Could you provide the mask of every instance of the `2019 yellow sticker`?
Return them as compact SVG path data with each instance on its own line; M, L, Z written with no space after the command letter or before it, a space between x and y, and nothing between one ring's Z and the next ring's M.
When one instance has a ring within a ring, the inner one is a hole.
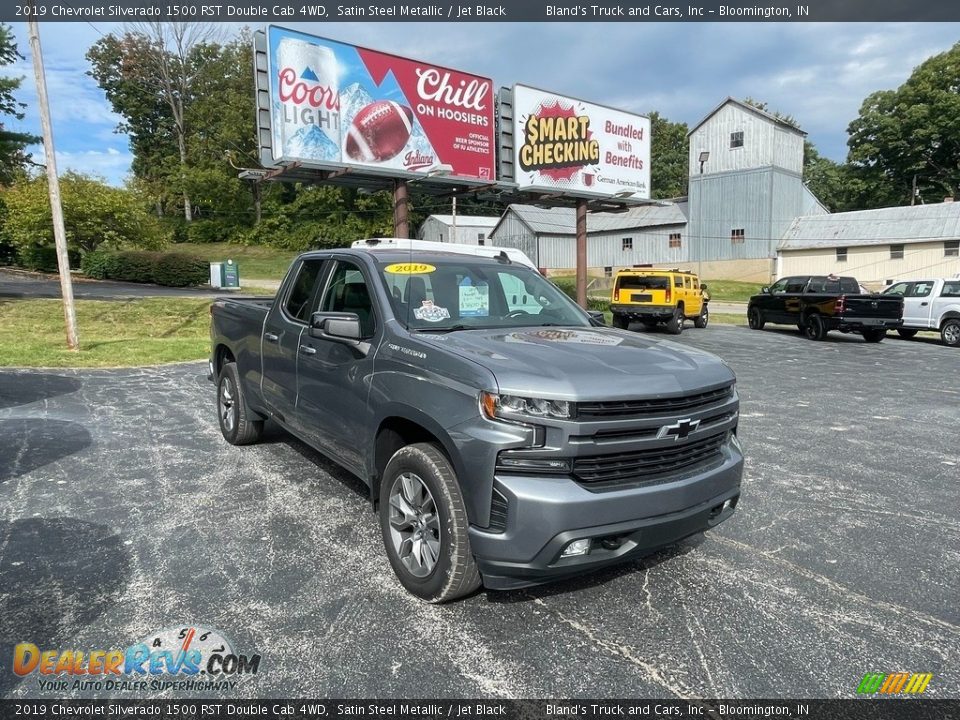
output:
M422 274L429 274L436 270L435 266L424 263L395 263L385 267L384 272L391 274L407 275Z

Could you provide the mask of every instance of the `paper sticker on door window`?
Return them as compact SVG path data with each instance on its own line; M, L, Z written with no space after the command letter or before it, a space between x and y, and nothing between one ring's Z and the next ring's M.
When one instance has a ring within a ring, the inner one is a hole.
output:
M489 286L485 285L465 285L461 284L459 287L459 313L461 317L484 317L489 316Z
M413 309L413 314L416 319L431 322L438 322L442 320L450 318L450 314L447 308L434 305L433 301L429 300L423 300L421 307Z

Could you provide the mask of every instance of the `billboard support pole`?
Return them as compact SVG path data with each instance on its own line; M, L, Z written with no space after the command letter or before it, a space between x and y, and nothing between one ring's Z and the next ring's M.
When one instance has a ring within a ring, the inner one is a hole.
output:
M398 178L394 183L394 236L398 238L409 238L408 207L408 192L407 181Z
M587 200L583 198L578 198L576 204L576 283L577 303L583 308L587 310Z

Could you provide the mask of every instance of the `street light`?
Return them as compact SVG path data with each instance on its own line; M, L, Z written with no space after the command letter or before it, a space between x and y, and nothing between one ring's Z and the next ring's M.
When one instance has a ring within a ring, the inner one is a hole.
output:
M702 257L703 253L702 242L703 233L702 232L702 211L703 203L701 195L703 195L702 180L698 183L697 202L698 216L697 231L698 278L702 283ZM699 154L700 172L702 176L705 164L709 159L710 151L701 151Z

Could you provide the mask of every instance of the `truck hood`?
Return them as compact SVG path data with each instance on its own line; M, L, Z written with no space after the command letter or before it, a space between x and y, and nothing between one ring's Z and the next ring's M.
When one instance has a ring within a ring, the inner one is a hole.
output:
M501 393L506 393L574 401L593 401L677 395L710 389L733 382L733 371L714 355L659 338L607 328L578 328L530 327L506 330L463 330L440 335L419 334L418 339L478 363L493 372Z

